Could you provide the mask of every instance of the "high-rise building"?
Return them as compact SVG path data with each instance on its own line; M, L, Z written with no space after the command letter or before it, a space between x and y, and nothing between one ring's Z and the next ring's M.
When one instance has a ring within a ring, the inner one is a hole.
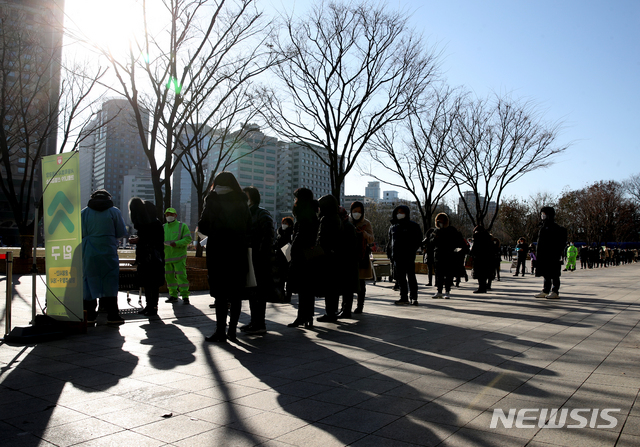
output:
M368 182L368 186L365 189L365 197L369 197L369 198L373 199L374 203L380 200L380 182L378 181L374 181L372 182Z
M468 216L465 207L465 202L470 212L475 218L476 208L476 194L472 191L464 191L462 197L458 199L458 208L457 213L461 216ZM489 201L488 206L487 216L490 220L496 212L497 208L497 203L493 201ZM480 195L478 201L483 208L486 198Z
M128 203L132 197L137 197L147 201L156 202L154 190L150 173L148 169L133 168L128 170L128 172L123 178L123 186L121 192L121 208L124 219L127 226L132 226L128 210Z
M140 169L149 171L149 164L143 148L133 115L133 111L127 99L109 99L103 103L97 117L91 125L94 130L92 138L85 140L85 144L80 147L81 165L87 166L90 162L94 168L89 171L81 170L81 185L91 185L91 191L98 189L105 189L110 192L115 206L125 209L129 201L123 201L123 193L124 177L131 171L138 173ZM143 122L148 123L148 113L143 111ZM87 192L83 190L82 195L84 200ZM83 176L91 176L91 182Z
M383 196L382 201L386 203L394 203L398 201L399 199L399 195L398 191L383 191Z
M56 111L60 87L60 64L62 49L64 10L64 0L0 0L0 31L3 49L0 53L0 125L4 130L6 158L0 155L0 178L7 190L14 189L14 197L7 197L0 191L0 236L6 244L20 245L17 225L10 201L16 199L20 210L20 221L33 219L35 202L41 198L42 187L40 171L37 165L39 157L56 153L58 124Z

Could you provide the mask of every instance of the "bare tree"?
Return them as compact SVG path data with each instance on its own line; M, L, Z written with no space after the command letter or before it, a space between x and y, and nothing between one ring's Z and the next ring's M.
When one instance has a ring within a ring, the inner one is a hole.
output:
M73 63L63 64L59 58L60 53L59 42L52 42L48 33L33 31L23 25L28 22L23 15L10 15L10 10L1 10L0 15L0 65L3 69L0 73L0 189L10 211L21 238L21 257L31 257L34 231L34 209L41 197L40 161L42 156L77 148L82 138L86 138L88 132L82 132L93 116L92 108L95 101L90 100L89 95L104 73L100 68L91 74L85 65Z
M444 173L451 176L469 217L473 225L483 225L490 230L497 217L502 193L506 187L528 173L551 164L553 157L567 149L568 145L556 143L560 127L559 123L544 123L539 113L531 102L515 101L508 97L500 97L496 95L493 98L470 100L458 115L458 122L456 126L456 136L447 154L448 162L442 165ZM491 216L487 216L494 203L497 211ZM465 190L473 194L464 195Z
M457 91L444 86L433 91L425 104L420 106L420 110L413 110L399 126L387 125L374 135L367 150L368 155L376 163L375 170L371 165L367 169L360 167L360 172L385 184L403 189L413 196L420 212L423 228L430 228L433 214L444 198L454 186L450 176L442 176L441 165L447 160L446 153L454 133L454 127L459 109L464 97ZM392 175L391 180L385 176L377 174L381 170ZM402 140L397 143L399 133Z
M202 109L211 111L199 124L213 129L219 122L219 112L245 93L242 89L251 79L264 72L271 65L270 53L263 44L270 31L270 23L265 21L254 0L162 0L161 4L142 0L140 20L144 27L144 36L132 43L125 58L121 59L107 48L98 48L114 71L118 82L114 90L125 97L133 107L136 125L151 169L151 174L159 215L165 207L171 205L171 176L188 149L184 143L194 137L185 134L194 131L192 117ZM153 29L154 23L149 22L149 9L164 11L168 25L159 31ZM155 158L162 151L162 157ZM147 110L149 121L147 130Z
M640 174L635 174L630 176L627 180L624 180L622 184L624 192L629 195L636 204L640 206Z
M284 34L273 41L273 52L284 61L273 68L285 91L282 98L277 92L280 87L264 90L262 98L262 112L267 122L280 136L305 146L316 154L330 169L332 195L339 197L345 177L354 166L357 158L373 136L385 126L403 119L419 97L435 76L436 68L436 56L423 40L409 30L406 16L366 2L355 3L319 3L304 19L286 17Z

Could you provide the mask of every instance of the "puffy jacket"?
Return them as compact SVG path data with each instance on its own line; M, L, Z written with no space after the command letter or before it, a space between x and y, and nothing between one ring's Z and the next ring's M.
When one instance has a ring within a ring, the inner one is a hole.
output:
M389 229L388 237L387 256L394 262L415 262L416 254L422 243L422 232L419 225L415 222L410 220L410 209L404 205L400 205L393 210L392 217L392 224ZM398 219L397 214L401 211L406 215L403 219Z

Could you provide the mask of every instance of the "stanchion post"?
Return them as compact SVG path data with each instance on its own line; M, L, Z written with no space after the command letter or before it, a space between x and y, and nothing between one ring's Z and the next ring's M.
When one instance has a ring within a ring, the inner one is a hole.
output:
M6 251L6 298L5 321L5 337L10 334L11 328L11 319L12 289L12 281L13 259L13 251Z

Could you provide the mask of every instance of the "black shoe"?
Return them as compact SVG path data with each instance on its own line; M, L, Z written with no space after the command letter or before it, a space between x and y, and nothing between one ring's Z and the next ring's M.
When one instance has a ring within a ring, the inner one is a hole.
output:
M252 325L252 323L251 323L244 325L239 328L240 331L244 332L251 329Z
M304 324L305 324L306 327L306 322L299 318L295 318L297 319L293 322L287 325L289 327L298 327Z
M228 330L227 333L227 340L236 341L237 341L236 330Z
M165 300L165 303L174 303L178 301L178 298L176 297L170 296L169 298Z
M124 324L125 322L123 318L119 315L115 315L117 316L108 317L107 324L118 325Z
M346 311L342 310L344 311L339 312L337 316L338 319L348 319L352 318L352 315L350 311Z
M475 289L472 293L476 294L485 293L486 293L486 290L478 289L476 291Z
M209 308L216 308L216 304L215 302L211 304L209 304Z
M304 327L307 328L313 328L313 321L312 319L304 323Z
M146 315L146 313L148 309L147 307L144 308L138 311L138 314L141 315Z
M417 299L413 300L412 300L411 304L415 306L418 306L419 304Z
M246 334L251 335L263 335L267 333L266 327L262 326L263 327L252 326L244 331Z
M363 312L363 306L357 306L355 310L352 312L355 314L362 314Z
M181 304L186 305L190 305L190 301L189 298L183 298L183 303Z
M316 320L319 322L336 322L338 318L334 315L330 315L326 314L322 316L317 318Z
M432 283L430 282L427 284L425 285L431 287L432 285Z
M224 343L227 341L227 337L225 333L220 334L216 332L210 336L205 338L205 341L210 342L219 342Z
M410 305L410 302L406 299L400 299L402 300L395 301L394 304L397 305Z

